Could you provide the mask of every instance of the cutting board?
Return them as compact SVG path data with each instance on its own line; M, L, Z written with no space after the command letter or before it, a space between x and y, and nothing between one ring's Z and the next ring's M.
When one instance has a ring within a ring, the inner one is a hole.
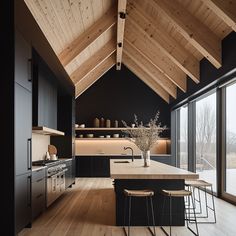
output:
M48 145L48 151L50 156L54 154L57 155L57 148L53 145Z

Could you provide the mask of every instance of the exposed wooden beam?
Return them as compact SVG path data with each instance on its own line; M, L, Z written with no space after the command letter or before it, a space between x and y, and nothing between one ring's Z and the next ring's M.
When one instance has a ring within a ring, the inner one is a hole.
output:
M117 20L117 14L116 9L113 7L107 11L104 15L89 28L77 38L66 47L58 56L60 60L64 67L68 64L78 55L92 43L100 36L105 32L111 28L113 26L114 26Z
M92 70L94 70L105 60L112 54L115 52L116 48L116 46L115 39L112 39L87 60L78 67L70 76L75 85L86 77L86 75L92 72Z
M76 98L79 96L86 90L94 83L104 74L113 66L115 65L115 55L114 53L111 55L105 60L82 80L78 83L77 84L75 88L76 92L75 96Z
M199 20L187 11L178 1L160 0L149 0L148 3L152 5L156 9L167 19L169 19L170 22L178 31L184 37L204 56L217 68L221 67L221 40L206 26Z
M169 78L169 79L183 91L186 92L186 74L175 65L169 58L165 56L152 39L147 36L145 32L138 29L138 27L129 20L130 21L127 21L125 32L126 36L126 40L130 43L138 50L139 50L142 55L149 59L150 62L162 72L162 74Z
M204 4L205 4L219 17L230 27L235 31L236 31L236 1L228 0L202 0Z
M130 1L127 5L127 13L128 15L126 25L127 27L129 23L135 24L139 28L137 33L145 32L145 39L148 38L150 42L157 47L168 57L196 83L200 82L200 70L199 61L188 51L178 42L167 33L165 29L161 28L152 17L145 13L138 5L133 2L135 1Z
M124 32L125 24L126 12L126 8L127 0L118 0L118 8L117 25L117 43L116 60L116 69L119 70L121 69L122 55L123 46Z
M177 96L177 87L158 69L145 57L131 44L126 40L124 40L124 49L127 55L143 70L152 78L165 90L173 97L176 98Z
M124 52L123 55L123 61L124 65L128 68L138 77L148 86L158 95L164 100L168 103L169 103L169 94L144 71Z

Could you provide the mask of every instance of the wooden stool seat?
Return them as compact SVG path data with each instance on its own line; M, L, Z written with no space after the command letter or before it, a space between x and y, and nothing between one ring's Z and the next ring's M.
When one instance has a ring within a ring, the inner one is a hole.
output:
M203 180L187 180L186 182L185 180L185 184L186 186L201 187L211 187L212 185L212 184Z
M164 190L163 188L162 193L164 195L174 197L182 197L189 196L193 193L191 191L183 190Z
M130 190L124 189L124 193L126 196L137 197L149 197L154 196L154 191L148 189L140 190Z

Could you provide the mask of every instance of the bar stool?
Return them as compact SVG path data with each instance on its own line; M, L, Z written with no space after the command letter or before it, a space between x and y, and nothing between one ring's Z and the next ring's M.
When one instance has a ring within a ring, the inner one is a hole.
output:
M170 230L170 234L168 234L166 230L161 226L162 231L166 234L164 235L171 236L172 234L172 198L186 197L189 199L191 196L191 200L193 204L193 198L192 193L191 191L183 190L164 190L164 188L161 192L161 193L164 197L164 199L162 211L162 219L164 215L165 202L166 198L169 198L169 218ZM185 204L184 203L184 207L185 219L187 223L187 227L193 234L197 236L199 235L197 221L195 213L195 208L193 208L194 218L195 219L191 219L190 216L190 214L187 215ZM195 233L189 226L190 221L195 221L196 231ZM190 217L187 217L188 216Z
M195 211L197 215L197 218L208 218L209 216L209 211L210 209L213 213L214 218L213 221L199 221L198 219L198 223L208 223L212 224L216 223L216 215L214 199L213 190L212 184L203 180L197 179L199 180L191 180L185 181L185 186L188 187L188 190L191 190L193 194L194 201L193 208L195 208ZM203 214L202 209L202 202L201 198L200 189L204 192L205 203L205 207L206 215ZM211 208L208 204L207 195L207 188L209 188L210 193L209 193L211 196L212 207ZM196 212L196 205L197 201L199 205L199 212ZM198 191L198 200L195 194L195 189L199 190Z
M156 236L155 227L155 223L154 214L152 197L154 196L154 191L146 189L142 190L132 190L124 189L125 200L124 217L124 224L123 229L126 236L127 236L127 233L125 227L126 206L127 199L128 201L128 236L130 236L130 229L131 217L131 213L132 205L131 207L132 200L131 202L132 197L145 198L146 198L146 208L148 225L148 229L153 236ZM148 200L150 200L151 213L152 217L153 229L153 233L152 231L149 224L149 215L148 204Z

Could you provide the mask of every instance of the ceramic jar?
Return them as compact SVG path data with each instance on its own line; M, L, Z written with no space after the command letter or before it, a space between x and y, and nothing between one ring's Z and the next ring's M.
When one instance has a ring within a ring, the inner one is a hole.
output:
M110 128L111 126L111 122L108 118L106 121L106 128Z
M99 128L100 124L100 122L98 118L95 118L93 124L94 122L94 127L97 128Z

